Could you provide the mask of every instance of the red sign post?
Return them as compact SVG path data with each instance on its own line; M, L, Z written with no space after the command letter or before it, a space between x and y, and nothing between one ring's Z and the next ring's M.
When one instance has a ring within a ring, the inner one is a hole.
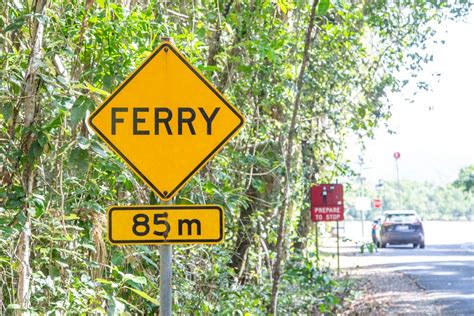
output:
M313 222L326 221L340 221L344 220L344 212L343 189L342 184L319 184L321 185L316 185L311 188L311 218Z

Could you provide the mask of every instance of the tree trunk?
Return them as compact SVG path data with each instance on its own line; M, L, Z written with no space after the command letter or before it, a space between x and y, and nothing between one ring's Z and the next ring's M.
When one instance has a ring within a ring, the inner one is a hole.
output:
M19 261L18 268L18 278L17 297L18 303L22 309L27 309L30 305L30 279L31 275L30 256L31 250L30 246L31 232L31 216L29 212L29 200L33 191L35 175L35 168L34 161L27 160L24 167L22 175L22 184L25 195L25 201L23 210L26 220L22 231L20 234L17 251L17 256ZM24 110L24 127L28 128L32 126L38 116L37 99L37 92L39 85L39 80L37 75L39 62L41 55L44 26L35 18L33 18L31 27L32 41L29 62L24 84L22 88L22 94ZM29 132L25 134L22 140L23 148L22 146L23 153L26 157L30 151L34 138L33 133ZM42 16L47 0L36 0L34 7L34 13Z
M209 48L209 52L207 64L211 66L215 66L216 62L215 58L219 51L221 47L221 42L220 44L222 34L221 19L219 16L218 19L216 23L216 31L215 31L213 39L210 44ZM233 3L233 0L229 0L227 4L225 5L224 10L222 14L222 19L225 19L229 13L231 7Z
M295 241L294 246L295 250L299 250L301 251L306 248L306 240L308 235L310 231L311 224L310 207L310 196L309 189L305 185L306 194L306 198L301 207L297 230L297 238ZM310 145L307 140L303 140L301 145L302 155L302 174L304 183L311 183L311 177L312 165L314 162L312 149Z
M251 200L246 208L242 209L240 213L238 225L238 229L235 249L232 256L231 262L231 266L235 272L238 277L239 284L245 284L245 277L244 275L246 258L248 253L248 250L251 244L251 237L254 233L253 228L251 221L251 216L253 212L254 202L252 198L256 196L256 192L254 188L250 186L247 193Z
M308 27L306 32L303 56L303 60L301 66L299 75L297 81L297 91L294 104L293 105L292 117L288 137L288 144L286 149L285 160L286 171L284 193L284 201L282 209L280 213L279 222L276 251L277 251L276 258L273 269L273 280L271 298L271 303L269 309L270 314L276 314L277 312L278 295L281 272L281 267L285 251L284 246L286 222L286 216L290 204L291 192L291 183L290 179L291 171L291 162L293 150L293 139L295 135L297 118L299 110L303 84L304 75L309 58L309 48L312 37L316 10L319 0L313 0Z

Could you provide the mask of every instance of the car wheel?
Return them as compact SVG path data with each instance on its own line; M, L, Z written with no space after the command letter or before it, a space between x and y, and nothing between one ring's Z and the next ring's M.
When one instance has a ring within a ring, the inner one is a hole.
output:
M413 248L417 248L418 246L418 244L414 243L413 246Z
M381 248L386 248L387 243L381 243Z
M424 249L425 248L425 244L423 241L420 245L420 248Z

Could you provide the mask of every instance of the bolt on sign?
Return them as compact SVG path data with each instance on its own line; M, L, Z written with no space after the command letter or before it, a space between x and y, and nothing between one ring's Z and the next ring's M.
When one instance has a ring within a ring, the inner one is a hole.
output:
M162 200L169 200L234 136L244 123L243 115L195 68L187 60L171 43L165 41L89 116L89 125L130 167Z
M344 211L343 188L343 184L319 184L311 187L311 218L313 222L324 221L340 221L344 220Z
M113 206L108 209L107 217L108 226L107 230L110 243L118 245L131 244L212 244L222 243L224 239L224 216L222 207L217 205L153 205L145 206Z

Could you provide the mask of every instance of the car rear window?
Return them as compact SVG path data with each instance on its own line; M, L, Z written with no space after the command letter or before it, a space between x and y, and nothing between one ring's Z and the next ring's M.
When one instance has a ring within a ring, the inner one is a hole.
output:
M386 216L386 221L396 223L416 222L418 221L417 216L413 214L391 214Z

